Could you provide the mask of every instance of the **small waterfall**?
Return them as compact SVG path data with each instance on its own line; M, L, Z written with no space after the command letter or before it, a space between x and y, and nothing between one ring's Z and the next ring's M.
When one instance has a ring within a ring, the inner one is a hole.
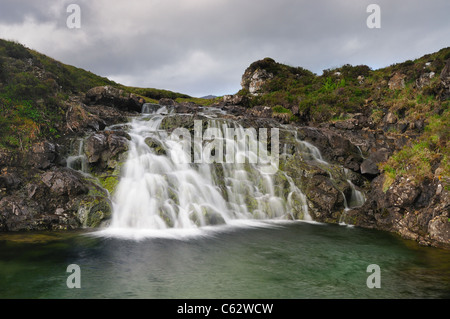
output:
M84 152L84 140L82 139L77 139L73 142L72 147L71 154L76 154L74 155L69 155L66 161L67 163L67 167L76 170L86 173L88 172L88 165L86 156Z

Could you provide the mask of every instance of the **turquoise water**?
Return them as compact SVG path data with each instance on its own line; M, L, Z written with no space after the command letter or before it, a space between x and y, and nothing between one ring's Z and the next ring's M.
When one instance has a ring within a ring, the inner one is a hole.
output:
M450 252L434 248L420 247L413 242L401 240L398 236L380 231L303 222L252 222L235 226L213 227L191 233L182 232L147 234L136 239L117 238L103 234L85 232L0 234L0 298L227 298L266 298L275 299L306 298L450 298ZM81 270L81 289L67 289L66 281L69 274L66 270L69 264L78 264ZM369 289L366 284L368 275L367 267L372 264L380 265L381 272L381 289Z

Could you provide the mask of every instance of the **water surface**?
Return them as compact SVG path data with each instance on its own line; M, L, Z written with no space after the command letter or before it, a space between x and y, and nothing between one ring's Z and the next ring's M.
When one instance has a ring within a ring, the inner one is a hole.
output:
M295 298L450 298L450 252L438 249L423 247L392 234L373 230L305 222L240 221L233 225L208 227L193 231L159 231L135 233L132 238L126 233L98 232L0 234L0 298L254 298L290 299ZM69 289L65 283L69 275L66 271L68 264L78 264L81 269L81 289ZM381 289L369 289L365 283L369 275L366 271L369 264L378 264L381 269Z

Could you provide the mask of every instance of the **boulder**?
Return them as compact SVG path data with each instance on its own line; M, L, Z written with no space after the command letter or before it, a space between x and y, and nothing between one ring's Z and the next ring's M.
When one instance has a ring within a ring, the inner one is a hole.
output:
M80 173L71 169L67 168L58 168L58 169L45 172L41 177L41 181L48 187L54 196L69 196L71 197L79 195L88 193L89 189L86 185L84 178Z
M363 161L360 167L361 173L361 174L366 175L364 174L371 175L378 175L380 172L378 165L379 164L386 161L390 155L390 151L387 149L383 148L371 154L370 154L368 158Z
M405 87L405 83L404 79L407 77L405 75L397 72L391 78L388 83L389 88L392 90L402 89Z
M105 105L117 108L124 111L141 112L144 100L131 93L128 93L123 90L115 88L111 86L101 86L99 87L95 87L89 90L86 94L85 99L85 103L91 105Z
M121 154L128 150L128 143L131 138L128 134L122 131L102 131L104 132L95 133L86 139L84 146L84 151L87 157L88 163L93 164L101 168L105 168L110 165L110 161L117 158Z
M35 168L42 169L47 169L51 167L54 163L57 157L56 145L51 143L47 141L43 141L33 145L27 155L26 160L27 164Z

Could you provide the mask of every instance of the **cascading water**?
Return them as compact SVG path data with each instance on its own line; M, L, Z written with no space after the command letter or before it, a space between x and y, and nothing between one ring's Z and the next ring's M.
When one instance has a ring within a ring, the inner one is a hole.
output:
M68 167L75 170L82 171L80 172L85 173L89 170L87 169L88 165L87 160L83 150L84 146L84 140L82 139L76 139L73 143L71 149L72 147L72 153L75 153L75 155L72 155L67 158L67 167Z
M262 150L262 142L255 140L256 136L249 134L240 126L214 119L208 119L206 132L213 133L214 141L221 146L226 145L232 156L225 162L217 161L213 163L190 163L193 155L189 152L198 148L210 151L204 141L194 141L194 147L186 149L183 144L168 138L168 132L158 129L168 110L163 108L154 113L132 120L129 133L131 140L128 158L123 168L123 174L114 197L114 212L110 229L148 229L191 228L210 225L227 224L236 219L283 219L292 218L293 205L300 201L304 219L311 220L305 196L288 177L290 188L286 198L284 189L278 189L274 183L274 174L265 173L260 152L256 152L248 145L257 144L258 150ZM159 145L160 152L149 146L150 142ZM231 128L235 134L230 138L225 132ZM220 148L216 148L213 153L216 160Z
M195 122L193 139L190 131L171 132L160 128L164 118L175 116L167 108L154 104L144 104L143 114L125 125L120 125L120 129L126 129L131 138L129 145L128 157L123 166L119 183L111 199L113 204L112 220L106 232L129 230L133 233L140 230L193 229L209 225L232 224L246 220L273 220L302 219L306 221L312 221L306 196L290 176L282 170L278 170L278 162L273 162L274 155L279 153L278 140L272 135L271 148L269 153L266 132L245 129L234 121L227 121L222 116L224 111L209 109L199 115L204 120ZM318 148L308 142L299 140L295 135L294 141L296 152L300 153L302 159L328 172L330 179L334 182L333 171L337 168L324 160ZM364 196L350 180L345 169L339 180L346 180L352 191L349 198L341 191L344 198L345 210L340 219L340 224L345 225L345 217L348 210L362 205L365 201ZM83 151L83 140L77 140L74 147L73 155L67 158L68 167L84 172L88 172L86 157ZM280 155L289 157L286 144L281 146L283 151Z

